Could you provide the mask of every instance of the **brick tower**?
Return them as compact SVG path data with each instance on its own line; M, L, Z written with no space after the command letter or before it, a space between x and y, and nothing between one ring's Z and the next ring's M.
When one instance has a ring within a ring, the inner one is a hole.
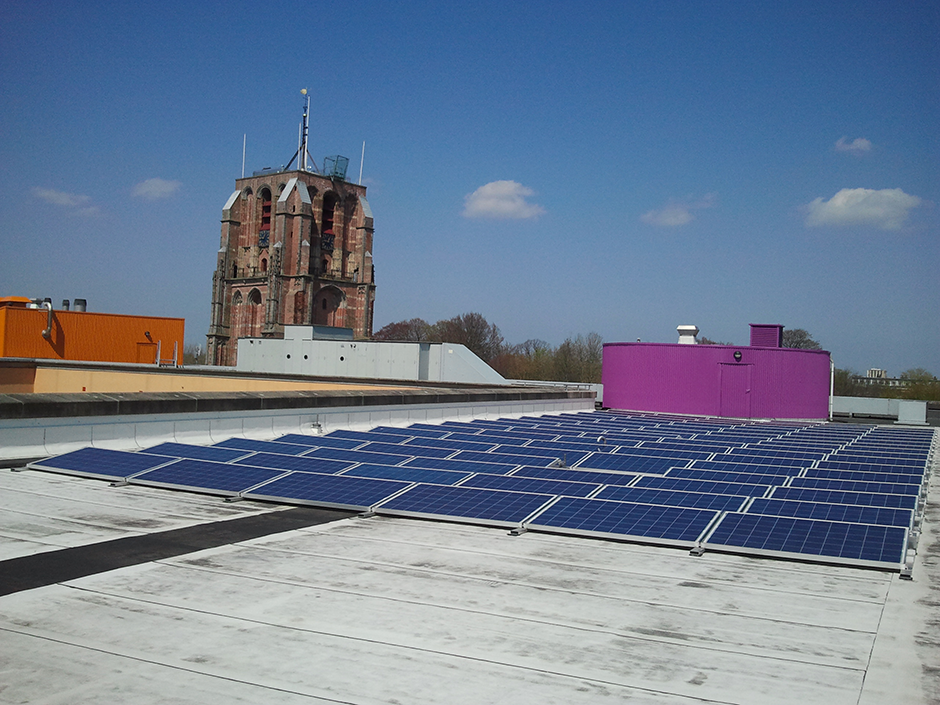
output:
M221 245L213 278L210 328L207 337L207 364L235 365L238 339L246 337L283 337L283 325L313 325L351 328L356 338L371 337L375 289L372 259L373 218L364 187L344 180L348 158L327 157L322 171L308 167L307 136L308 98L304 109L301 144L286 168L279 170L266 169L236 180L236 189L222 209ZM298 161L296 170L291 170L295 157Z

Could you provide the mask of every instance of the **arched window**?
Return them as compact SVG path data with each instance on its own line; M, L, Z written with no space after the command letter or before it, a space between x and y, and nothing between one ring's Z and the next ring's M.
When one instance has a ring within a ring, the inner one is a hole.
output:
M313 324L340 327L344 325L345 299L343 292L332 285L316 292L314 301Z
M237 263L233 263L232 268L232 278L237 278L238 270Z
M248 304L259 305L262 303L262 298L260 292L256 287L249 292L248 299Z
M262 258L260 262L260 266L262 274L267 272L267 265L268 263L266 258Z
M258 245L261 247L267 247L269 243L270 237L272 209L272 198L270 189L264 188L259 192L260 214L260 219L258 235Z

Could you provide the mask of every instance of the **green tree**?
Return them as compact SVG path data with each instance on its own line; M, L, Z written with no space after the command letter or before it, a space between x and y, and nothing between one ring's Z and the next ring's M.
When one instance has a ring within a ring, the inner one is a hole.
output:
M373 335L373 340L390 341L400 341L419 342L429 340L432 333L432 326L420 318L413 318L408 320L388 324Z
M813 350L818 350L822 349L820 344L804 329L798 328L796 329L784 329L782 337L783 347Z

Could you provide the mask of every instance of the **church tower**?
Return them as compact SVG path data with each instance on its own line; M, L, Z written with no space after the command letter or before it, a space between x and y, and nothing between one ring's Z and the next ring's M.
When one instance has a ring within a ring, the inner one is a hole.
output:
M210 326L207 337L207 363L213 365L235 365L238 339L248 337L283 338L284 325L309 325L351 328L356 338L370 338L375 290L372 256L373 218L363 186L346 181L347 158L327 157L320 172L307 152L308 96L304 108L300 147L286 167L280 170L265 169L236 180L236 188L222 208L221 245L213 278Z

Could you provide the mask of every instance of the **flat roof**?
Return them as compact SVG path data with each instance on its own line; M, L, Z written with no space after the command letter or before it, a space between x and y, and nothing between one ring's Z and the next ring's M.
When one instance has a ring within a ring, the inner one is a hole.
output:
M121 700L136 702L276 702L583 703L634 701L648 703L936 703L940 687L940 626L936 612L940 567L940 493L930 489L912 581L894 573L707 552L699 558L684 550L537 533L512 536L504 529L380 516L300 516L282 505L248 501L229 503L207 496L37 472L0 472L0 577L28 559L54 567L75 558L74 548L86 546L92 570L77 577L51 574L31 588L0 591L0 662L4 663L4 700L58 702Z

